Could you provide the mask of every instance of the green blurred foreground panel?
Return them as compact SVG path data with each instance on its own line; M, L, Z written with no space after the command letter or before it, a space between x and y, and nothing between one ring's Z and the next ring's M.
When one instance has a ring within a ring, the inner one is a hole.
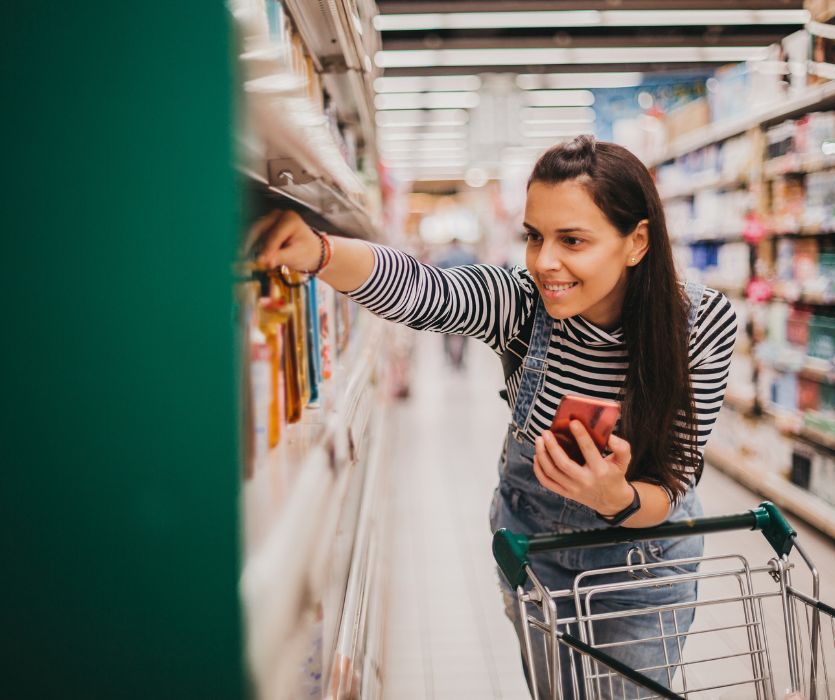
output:
M2 239L3 343L2 497L3 698L233 698L245 696L238 594L238 477L230 266L237 223L238 194L231 162L230 24L222 2L108 3L13 3L4 13L2 51L4 146L2 177Z

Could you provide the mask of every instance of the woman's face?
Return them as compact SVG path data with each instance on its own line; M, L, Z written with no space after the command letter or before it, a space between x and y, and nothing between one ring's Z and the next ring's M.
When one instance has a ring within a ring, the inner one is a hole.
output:
M612 329L619 325L627 280L627 267L639 263L647 248L648 234L646 222L641 222L631 234L623 237L576 179L555 184L533 182L528 189L524 225L527 236L526 264L535 281L550 317L561 319L580 315L598 327Z

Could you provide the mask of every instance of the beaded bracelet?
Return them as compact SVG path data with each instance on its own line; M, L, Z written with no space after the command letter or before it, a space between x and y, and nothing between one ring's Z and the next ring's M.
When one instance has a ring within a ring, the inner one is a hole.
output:
M316 229L310 228L319 237L321 249L319 260L316 268L311 271L302 271L307 276L299 282L290 282L286 275L289 270L286 266L280 266L270 271L270 275L279 279L282 283L288 287L295 288L303 286L311 279L317 276L330 262L332 255L332 247L328 238L327 234Z

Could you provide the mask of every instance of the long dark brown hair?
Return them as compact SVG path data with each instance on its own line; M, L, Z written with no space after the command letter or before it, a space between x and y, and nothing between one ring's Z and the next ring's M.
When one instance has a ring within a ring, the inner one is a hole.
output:
M622 395L621 434L631 444L632 456L628 478L655 481L667 487L678 497L684 492L690 474L698 469L697 422L689 376L687 298L677 280L662 204L649 172L639 159L623 147L584 135L550 149L539 158L528 182L552 184L578 179L596 204L623 236L630 234L643 219L648 220L649 248L640 263L628 269L627 286L622 313L622 324L628 357L628 367ZM683 419L684 430L675 425L677 417Z

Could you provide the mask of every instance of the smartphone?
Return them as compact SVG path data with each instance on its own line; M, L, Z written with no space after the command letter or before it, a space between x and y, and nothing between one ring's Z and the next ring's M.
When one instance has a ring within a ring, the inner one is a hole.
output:
M620 403L599 399L566 395L562 399L550 428L560 445L571 459L580 464L585 464L585 459L569 427L570 421L578 420L584 425L598 449L602 451L606 449L609 438L620 416Z

